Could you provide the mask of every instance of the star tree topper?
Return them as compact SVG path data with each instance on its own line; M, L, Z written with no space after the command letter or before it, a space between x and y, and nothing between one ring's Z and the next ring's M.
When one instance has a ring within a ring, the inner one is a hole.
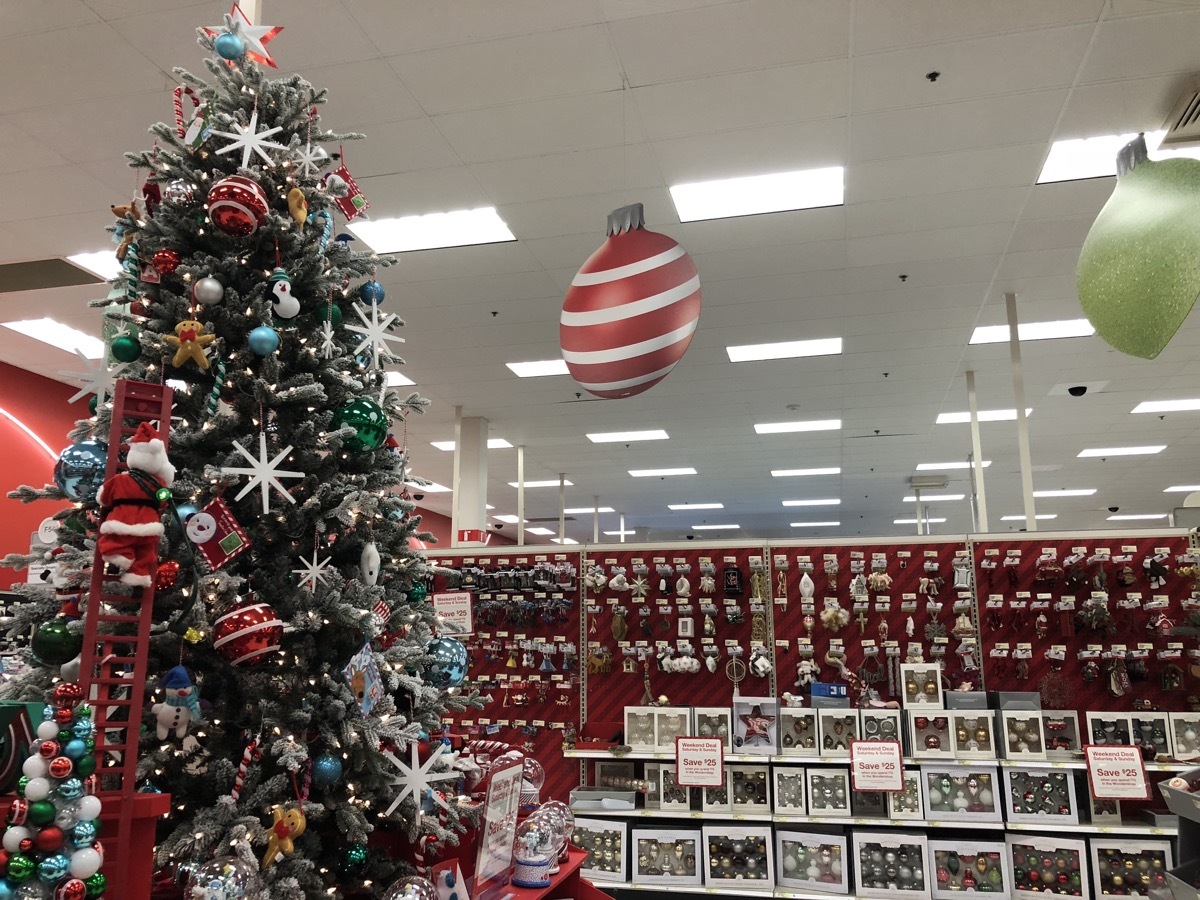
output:
M282 485L279 478L305 478L304 472L280 470L278 466L294 448L290 444L272 459L268 459L266 434L259 432L259 458L254 458L238 441L233 441L233 446L250 464L249 468L221 467L222 474L249 475L249 481L236 496L234 500L239 500L256 486L261 486L262 511L264 515L270 512L270 501L269 488L273 488L290 503L295 504L296 500Z
M363 325L345 325L346 329L362 335L363 339L353 351L356 355L369 348L374 368L379 369L381 361L400 361L386 342L391 341L405 342L404 338L389 333L390 328L401 322L395 314L389 313L381 319L379 304L371 304L369 320L362 304L355 302L353 308Z
M276 63L265 46L283 30L283 26L270 26L254 25L238 3L234 3L229 16L239 25L238 34L246 47L246 54L250 59L276 69ZM225 25L204 27L207 36L214 37L228 30Z
M275 164L266 149L287 150L283 145L267 140L268 137L281 131L283 126L277 126L257 132L258 112L255 108L248 123L245 127L236 121L232 122L233 132L228 132L213 130L212 134L230 139L230 143L216 151L219 155L232 152L240 147L242 151L241 168L249 168L251 153L257 153L269 168Z
M408 796L412 796L419 807L426 792L431 791L433 782L457 778L458 773L451 771L436 773L430 771L431 767L439 760L445 749L445 744L438 744L425 762L420 762L417 741L409 744L411 756L411 765L407 764L391 752L386 750L382 753L400 772L400 776L392 780L391 784L401 789L386 810L386 814L391 815ZM450 808L436 792L432 792L433 800L445 810Z
M758 743L770 744L769 730L776 717L764 715L760 705L755 704L748 714L739 715L739 718L746 727L746 734L744 740L747 745Z

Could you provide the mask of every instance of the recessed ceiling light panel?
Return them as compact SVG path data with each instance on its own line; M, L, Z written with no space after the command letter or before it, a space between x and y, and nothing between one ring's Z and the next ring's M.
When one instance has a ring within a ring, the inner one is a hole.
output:
M979 410L978 417L979 422L1016 421L1016 409L994 409L992 410ZM937 418L936 424L968 424L971 420L970 411L940 413ZM1026 417L1033 413L1033 408L1026 408Z
M1162 401L1144 401L1131 410L1131 414L1144 414L1148 413L1159 414L1174 412L1195 411L1200 410L1200 398L1194 399L1168 400Z
M668 508L675 511L686 510L705 510L724 509L723 503L684 503L682 504L669 504Z
M963 470L973 468L974 464L967 461L955 461L957 462L933 463L921 463L916 466L917 471ZM985 460L980 463L981 468L987 468L992 464L990 460Z
M561 359L519 362L512 362L504 364L518 377L523 378L568 375L569 371L565 360Z
M608 433L590 433L585 436L593 443L626 443L643 441L664 440L670 439L668 434L665 430L658 429L654 430L612 432Z
M662 477L692 475L697 475L697 469L690 467L677 467L673 468L628 470L631 477Z
M1069 489L1047 490L1034 490L1032 495L1036 498L1071 497L1081 497L1094 495L1098 490L1094 488L1089 488L1085 489Z
M784 507L809 507L832 506L840 505L840 499L816 499L812 500L786 500L781 502Z
M1145 446L1136 446L1101 448L1090 448L1082 450L1076 458L1097 458L1115 456L1152 455L1159 453L1166 449L1166 445L1147 445Z
M1077 319L1036 322L1023 322L1018 324L1018 337L1020 341L1028 341L1091 336L1096 330L1086 318ZM977 326L968 342L973 345L982 344L1001 343L1009 341L1009 325L995 325L991 326Z
M833 355L842 354L842 338L819 339L779 342L725 347L730 362L760 361Z
M671 186L670 192L681 222L685 222L842 205L844 196L844 167L822 168L683 184Z
M755 432L760 435L771 434L838 430L842 428L842 419L827 419L825 420L817 420L771 423L762 423L754 425Z
M77 350L88 359L95 360L102 359L106 351L104 342L90 335L50 318L40 318L2 323L4 327L34 339L70 353Z
M840 467L816 467L814 468L790 469L781 469L771 470L772 477L800 477L830 475L840 475L842 471Z
M493 206L468 210L369 220L361 219L347 225L348 229L377 253L394 253L515 241L516 239Z
M535 488L558 487L560 484L559 480L555 479L553 480L547 480L527 481L523 484L525 488ZM520 487L520 482L508 482L509 486L516 488ZM562 484L567 487L574 486L570 480L564 480Z

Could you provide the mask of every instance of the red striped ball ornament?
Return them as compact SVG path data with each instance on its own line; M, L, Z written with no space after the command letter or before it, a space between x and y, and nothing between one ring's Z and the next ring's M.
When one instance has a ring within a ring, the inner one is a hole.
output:
M698 324L701 305L701 293L696 264L673 238L644 229L641 203L615 210L608 218L608 240L581 267L566 295L560 321L560 347L570 373L581 388L600 398L617 399L639 395L665 378L682 358L688 348Z
M234 666L252 666L266 661L268 657L280 649L283 632L283 624L272 607L264 603L252 603L239 606L225 613L215 621L213 631L213 647Z

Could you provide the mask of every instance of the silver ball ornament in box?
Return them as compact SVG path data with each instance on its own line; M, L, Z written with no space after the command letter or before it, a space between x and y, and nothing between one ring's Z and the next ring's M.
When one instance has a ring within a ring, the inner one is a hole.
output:
M468 665L468 655L466 647L460 641L447 637L438 637L426 644L425 652L433 659L423 674L425 683L438 688L444 689L460 685L466 677Z
M207 275L197 280L192 287L192 296L196 303L205 306L215 305L223 300L224 288L220 281Z

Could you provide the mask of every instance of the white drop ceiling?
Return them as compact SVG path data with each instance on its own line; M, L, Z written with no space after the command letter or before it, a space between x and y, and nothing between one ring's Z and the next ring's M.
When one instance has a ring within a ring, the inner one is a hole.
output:
M971 448L967 425L934 425L938 413L967 409L964 371L975 369L983 409L1015 406L1006 345L967 346L974 327L1004 322L1003 293L1016 292L1024 321L1077 318L1073 273L1081 241L1113 187L1113 178L1034 186L1042 162L1055 139L1157 129L1199 63L1200 3L1189 0L407 0L264 0L262 21L286 26L271 46L282 67L331 90L325 120L334 128L367 131L368 140L347 147L347 161L380 218L495 205L517 242L406 254L384 277L387 309L407 319L404 371L434 405L408 428L418 471L451 485L453 460L428 442L453 439L454 409L490 420L493 434L525 446L527 479L570 478L566 506L609 505L600 530L617 531L619 511L638 538L678 539L700 524L738 524L737 538L906 534L915 509L902 501L917 463L964 459ZM171 117L172 66L203 71L193 27L219 22L226 5L175 0L44 0L0 4L0 263L44 259L107 247L108 205L127 200L138 183L120 154L149 144L147 125ZM1036 489L1098 487L1095 496L1038 500L1058 530L1108 527L1108 506L1129 514L1167 513L1182 496L1162 489L1198 478L1200 412L1132 416L1138 402L1200 396L1199 321L1194 317L1157 361L1133 360L1092 337L1023 344ZM644 202L649 227L679 239L699 265L705 304L692 349L670 377L641 397L582 403L569 376L517 379L504 363L555 358L561 297L578 267L602 242L606 213L632 200ZM668 196L670 184L834 165L846 166L844 207L681 225ZM981 426L992 527L1021 528L999 517L1022 512L1014 422ZM96 334L95 287L0 294L0 321L47 315ZM842 356L731 364L727 345L843 337ZM0 359L47 375L72 366L73 357L16 334L3 333ZM515 514L516 450L490 451L488 500L499 514ZM754 423L842 418L841 431L757 436ZM840 520L840 528L792 529L799 516L781 500L840 498L811 521ZM593 445L586 433L663 428L670 441ZM971 528L967 501L931 504L939 533ZM1085 447L1167 444L1156 456L1079 460ZM527 518L556 515L557 489L529 490ZM841 466L841 476L772 478L770 470ZM698 475L634 480L628 470L688 466ZM568 523L568 537L591 539L590 515ZM670 511L667 504L723 502L719 511ZM951 493L969 492L967 472L949 471ZM425 504L447 512L452 494L434 494ZM1093 386L1082 399L1065 392L1075 383Z

